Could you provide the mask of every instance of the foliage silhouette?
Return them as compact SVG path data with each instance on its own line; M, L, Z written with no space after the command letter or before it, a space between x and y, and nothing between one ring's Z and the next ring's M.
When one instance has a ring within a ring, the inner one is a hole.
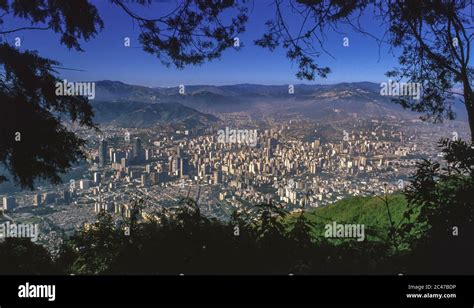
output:
M23 275L32 274L34 275L59 274L61 269L56 266L50 254L43 246L35 244L29 239L25 238L7 238L2 242L0 244L0 273L6 275Z
M440 141L439 145L443 152L446 162L442 164L426 160L420 163L416 172L406 193L409 204L407 215L411 214L416 208L420 211L414 224L426 224L428 229L424 237L412 243L412 255L409 256L412 261L411 267L426 274L435 269L442 274L474 274L474 245L472 239L474 232L474 181L473 171L474 165L474 149L466 142L461 140L453 141L446 139Z
M390 244L383 242L354 243L348 242L337 245L323 239L314 240L312 233L314 226L303 213L299 214L294 225L290 229L286 228L284 220L289 215L274 204L260 204L255 206L256 210L251 213L235 211L230 222L223 222L202 216L195 201L184 197L177 207L164 209L154 213L154 219L137 222L135 232L130 233L131 241L127 241L121 228L115 228L116 237L113 245L107 246L107 254L86 265L84 261L105 250L104 239L111 238L110 231L114 229L114 225L108 213L102 213L96 226L83 229L66 243L65 257L60 257L62 267L78 274L91 273L116 274L291 274L378 273L390 273L395 270L389 266ZM71 251L77 252L74 259L69 256ZM64 260L69 260L69 265L65 266ZM92 252L85 253L88 248ZM101 237L98 232L104 233Z

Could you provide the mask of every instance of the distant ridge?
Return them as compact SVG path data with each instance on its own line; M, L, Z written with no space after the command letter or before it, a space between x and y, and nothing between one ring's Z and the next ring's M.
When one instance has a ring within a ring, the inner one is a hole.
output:
M289 85L273 85L241 84L216 86L212 85L186 85L184 94L180 94L179 87L150 87L131 85L118 81L96 81L96 100L111 102L138 102L150 104L164 103L169 104L180 104L195 109L200 112L214 114L230 112L247 112L255 116L264 115L274 115L295 114L314 119L324 117L336 111L343 115L356 114L361 117L386 117L415 118L421 115L404 109L400 106L392 102L391 97L380 96L380 84L369 82L361 82L329 84L294 84L294 94L289 94ZM465 112L462 106L455 105L455 111L463 120Z
M154 104L139 102L115 102L93 101L92 104L95 114L95 120L99 123L113 124L122 127L129 127L144 128L159 124L163 124L178 123L186 125L188 127L195 127L215 122L219 119L212 115L202 113L192 108L187 107L180 104L164 104L160 103Z

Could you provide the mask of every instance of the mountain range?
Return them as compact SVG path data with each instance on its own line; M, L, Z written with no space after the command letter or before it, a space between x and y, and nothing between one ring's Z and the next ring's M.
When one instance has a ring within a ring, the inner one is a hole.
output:
M94 110L94 120L99 123L104 123L116 125L120 127L135 127L139 128L150 127L157 124L176 123L184 124L187 128L196 127L212 123L217 122L218 118L212 115L202 113L194 109L178 103L171 104L157 103L153 104L145 102L129 101L109 102L111 101L92 101L92 105Z
M96 97L93 104L96 114L96 120L100 122L108 122L123 126L134 124L138 127L144 127L159 123L179 122L183 121L190 125L204 124L217 121L219 114L231 112L243 112L255 117L266 116L283 119L295 117L295 115L316 120L324 118L340 118L356 114L360 117L385 117L416 118L421 115L405 109L392 102L390 97L380 95L380 84L368 82L342 83L329 85L314 85L298 84L293 86L293 94L289 85L271 85L243 84L216 86L210 85L193 85L181 87L149 87L126 84L118 81L110 81L106 80L96 82ZM463 108L454 109L463 118Z

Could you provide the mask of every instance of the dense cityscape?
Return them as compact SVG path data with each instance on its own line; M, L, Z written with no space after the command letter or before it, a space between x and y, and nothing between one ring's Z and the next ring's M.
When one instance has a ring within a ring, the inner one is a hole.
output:
M233 212L243 209L252 210L252 205L273 202L281 204L286 210L294 212L306 208L322 207L347 197L391 193L404 188L418 161L423 158L435 160L441 156L436 147L436 140L443 134L450 138L459 138L457 131L465 131L462 121L434 126L415 120L384 120L359 118L354 114L353 118L340 122L315 123L305 119L292 120L278 124L270 120L263 125L249 118L235 116L233 121L228 121L209 127L176 130L171 124L142 129L127 129L104 125L98 133L88 130L76 132L89 141L88 159L75 166L61 186L41 185L34 191L25 190L3 195L4 218L19 222L40 224L40 241L53 252L57 250L65 235L69 235L82 226L95 221L97 213L104 211L111 212L118 224L130 215L131 200L144 199L146 206L141 218L147 219L153 216L153 211L162 206L173 206L183 197L194 198L205 216L227 220ZM252 141L252 132L256 138Z

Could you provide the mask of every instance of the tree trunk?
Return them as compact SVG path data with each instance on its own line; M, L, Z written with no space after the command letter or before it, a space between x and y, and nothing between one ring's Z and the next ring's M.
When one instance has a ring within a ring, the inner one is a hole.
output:
M471 99L469 108L467 104L466 103L466 107L468 110L468 118L470 130L471 136L471 144L474 145L474 100Z
M464 89L464 101L468 117L469 127L470 127L471 143L474 144L474 94L472 91L468 78L465 78L463 83Z

